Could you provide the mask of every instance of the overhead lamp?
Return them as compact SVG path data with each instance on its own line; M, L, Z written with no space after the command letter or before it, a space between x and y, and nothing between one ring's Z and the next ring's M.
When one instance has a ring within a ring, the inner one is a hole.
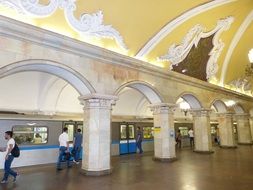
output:
M235 105L236 103L236 102L232 100L229 100L225 102L226 106L231 107Z
M253 49L251 49L248 54L248 56L250 63L253 63Z
M184 101L180 103L179 106L182 112L184 112L185 117L186 116L188 111L189 111L190 107L190 105L186 102Z

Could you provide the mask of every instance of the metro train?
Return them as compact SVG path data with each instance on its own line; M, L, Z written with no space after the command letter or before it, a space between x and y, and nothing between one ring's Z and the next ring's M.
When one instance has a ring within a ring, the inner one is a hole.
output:
M53 163L56 163L58 155L58 149L59 147L58 138L62 131L63 127L67 127L70 141L73 141L74 134L78 128L82 129L83 125L82 121L44 120L17 119L0 119L0 133L2 136L0 139L0 147L6 146L6 142L4 138L4 132L8 130L12 130L14 135L14 139L19 146L21 151L21 154L19 158L14 160L13 166L15 167L37 165ZM144 152L153 151L154 149L154 142L153 138L154 134L152 121L138 122L116 122L112 122L111 148L111 155L113 156L136 153L136 130L139 126L143 132L143 148ZM183 138L182 143L182 147L189 146L188 134L188 130L192 127L192 123L175 123L175 131L180 129ZM5 154L0 152L0 162L3 163ZM217 130L217 125L213 127L213 131ZM0 169L4 168L2 163ZM85 153L80 156L85 156Z

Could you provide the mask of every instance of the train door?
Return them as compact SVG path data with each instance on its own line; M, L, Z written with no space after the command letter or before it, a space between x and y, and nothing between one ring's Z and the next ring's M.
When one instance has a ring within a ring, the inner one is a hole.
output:
M120 124L120 154L127 154L136 153L136 148L135 131L135 126L133 124L123 123L125 124Z

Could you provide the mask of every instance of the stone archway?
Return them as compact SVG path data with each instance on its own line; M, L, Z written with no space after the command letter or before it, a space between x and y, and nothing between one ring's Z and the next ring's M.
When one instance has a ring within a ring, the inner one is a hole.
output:
M128 88L135 90L141 93L148 102L153 113L154 123L154 159L158 161L170 161L175 160L176 156L175 150L174 127L173 115L172 108L173 106L164 102L162 97L158 91L150 84L142 81L133 81L126 83L119 87L115 94L119 96L123 89Z
M25 60L10 64L1 68L0 69L0 78L1 78L17 73L31 71L36 71L48 73L59 77L71 84L79 93L80 95L84 95L87 94L87 90L90 93L95 93L95 90L91 85L88 80L84 78L81 74L71 68L67 66L53 61L47 60L37 59L33 59L35 60Z
M141 81L132 81L127 83L126 83L122 85L116 90L115 95L119 95L119 94L124 88L128 87L136 90L143 94L151 104L155 104L164 102L162 97L159 93L151 84Z
M229 111L229 109L226 105L222 100L216 99L218 100L214 100L211 106L212 106L215 108L217 121L218 121L218 126L216 130L216 137L221 148L236 148L235 136L234 132L233 119L233 113Z

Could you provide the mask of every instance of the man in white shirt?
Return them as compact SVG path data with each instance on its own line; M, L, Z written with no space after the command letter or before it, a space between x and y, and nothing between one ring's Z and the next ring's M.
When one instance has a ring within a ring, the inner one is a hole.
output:
M192 128L188 131L188 133L190 140L190 146L193 147L194 145L194 132Z
M12 150L15 146L15 141L12 137L13 135L12 131L6 131L5 134L5 139L8 140L7 145L7 147L5 148L0 149L1 152L5 152L6 151L5 161L4 170L4 176L1 182L2 183L7 183L9 175L12 175L14 178L13 182L17 182L16 181L19 176L19 174L11 169L11 165L13 160L14 160L14 156L11 153Z
M68 132L68 128L66 127L63 128L63 132L59 137L59 142L60 146L59 151L59 155L57 165L57 170L62 170L61 166L61 162L64 156L65 155L69 153L69 140L67 132ZM71 167L70 164L70 160L68 159L66 159L68 169L69 168Z

